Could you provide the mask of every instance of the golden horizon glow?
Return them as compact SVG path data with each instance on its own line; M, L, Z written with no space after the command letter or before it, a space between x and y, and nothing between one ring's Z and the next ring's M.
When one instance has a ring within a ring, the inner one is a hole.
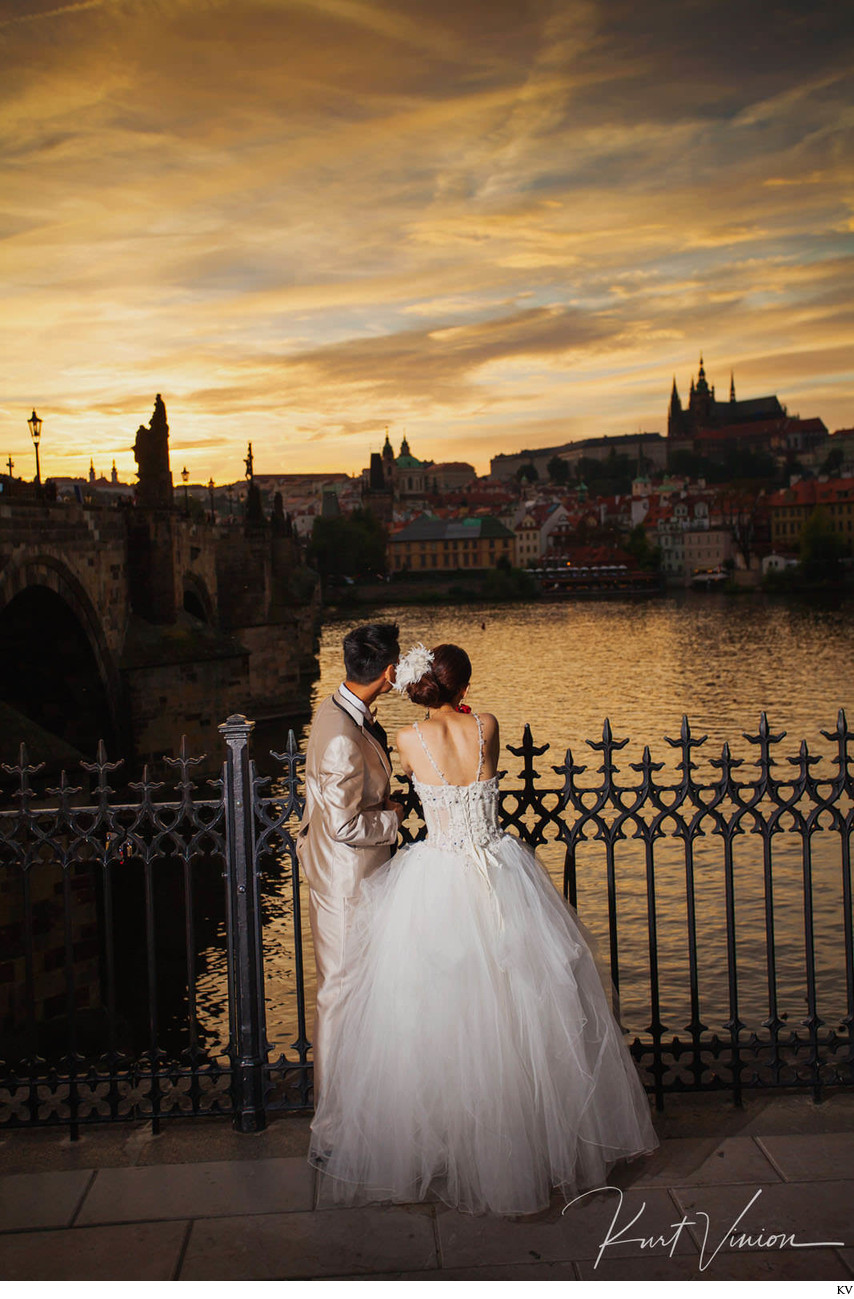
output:
M247 441L252 439L257 473L359 471L389 431L396 447L406 432L416 457L469 460L483 473L492 455L586 437L665 430L673 374L685 399L702 350L710 382L725 396L732 369L740 398L776 393L792 413L822 418L831 430L854 425L852 318L854 175L851 21L831 2L706 0L683 10L656 0L641 8L625 0L435 0L428 8L414 0L13 0L0 24L0 282L5 385L0 394L0 460L32 478L35 462L25 422L34 406L43 420L42 477L107 473L114 458L123 481L134 477L133 438L161 392L169 418L173 477L186 462L194 482L239 480Z

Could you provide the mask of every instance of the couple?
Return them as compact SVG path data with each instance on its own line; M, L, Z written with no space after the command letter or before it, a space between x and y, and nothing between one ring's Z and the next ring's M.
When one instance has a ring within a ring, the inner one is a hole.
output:
M417 646L400 659L397 626L376 624L354 629L344 640L345 682L318 709L307 750L305 814L297 848L308 883L318 978L315 1054L315 1107L309 1161L328 1177L334 1200L345 1205L375 1200L410 1202L433 1195L464 1211L522 1215L544 1209L555 1186L568 1198L601 1184L614 1161L656 1148L649 1106L574 912L563 900L531 849L499 828L497 768L500 748L497 720L464 705L472 670L467 653L455 645ZM394 687L428 713L396 735L397 750L423 807L429 837L392 855L404 809L389 798L390 757L371 705Z

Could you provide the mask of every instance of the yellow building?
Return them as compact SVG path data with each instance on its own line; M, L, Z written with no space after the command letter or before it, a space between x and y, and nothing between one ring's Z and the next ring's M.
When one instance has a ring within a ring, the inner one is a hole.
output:
M773 493L768 499L772 543L775 549L793 551L798 549L801 531L815 510L821 507L839 537L850 543L854 542L854 478L839 478L822 481L812 479L799 481L789 488Z
M515 536L511 530L493 517L446 520L423 515L390 536L388 544L388 567L390 572L436 572L493 568L502 557L512 564L515 557Z

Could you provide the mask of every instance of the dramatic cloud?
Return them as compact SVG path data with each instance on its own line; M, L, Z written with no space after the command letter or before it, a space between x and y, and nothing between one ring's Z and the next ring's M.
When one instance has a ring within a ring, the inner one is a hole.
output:
M833 0L699 0L692 5L595 0L188 0L13 0L0 20L0 334L6 383L0 397L0 453L28 462L26 417L34 403L43 417L44 470L61 474L116 460L124 476L135 469L129 447L158 390L167 402L175 454L200 480L238 478L250 436L259 469L359 469L390 427L395 438L406 428L417 455L468 457L484 470L493 452L596 434L662 428L673 374L686 390L702 348L710 378L723 389L734 369L740 396L776 391L789 408L837 426L854 424L851 317L854 217L854 19Z

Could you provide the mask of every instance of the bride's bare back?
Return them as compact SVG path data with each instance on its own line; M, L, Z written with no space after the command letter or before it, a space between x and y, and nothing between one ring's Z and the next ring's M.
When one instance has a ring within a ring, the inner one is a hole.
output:
M412 775L423 784L440 784L437 767L450 785L468 785L477 779L479 755L478 727L475 715L460 713L450 706L443 706L431 712L429 717L417 724L422 737L436 766L432 764L414 726L403 727L396 735L396 744L405 774ZM484 754L480 777L483 782L496 774L500 747L498 721L492 714L484 713L480 715L484 744Z

